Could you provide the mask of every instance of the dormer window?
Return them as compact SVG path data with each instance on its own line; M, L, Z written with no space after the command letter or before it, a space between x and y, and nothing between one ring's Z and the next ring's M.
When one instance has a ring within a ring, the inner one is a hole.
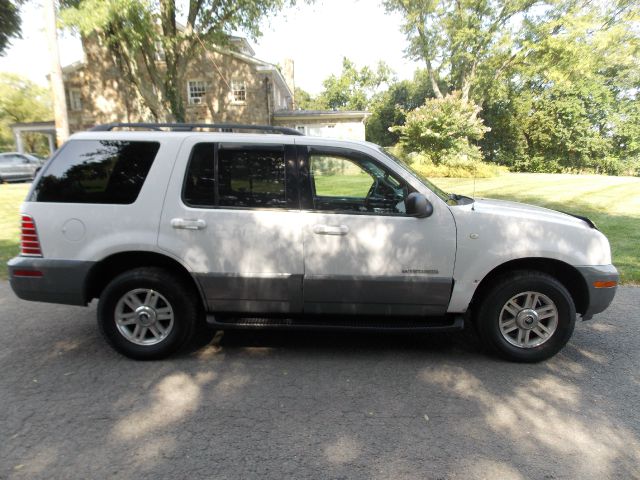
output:
M240 80L233 80L231 84L232 94L232 99L234 103L242 104L246 102L246 85L244 81Z
M206 81L201 81L192 80L188 82L188 103L191 105L196 105L204 103L204 98L206 94Z

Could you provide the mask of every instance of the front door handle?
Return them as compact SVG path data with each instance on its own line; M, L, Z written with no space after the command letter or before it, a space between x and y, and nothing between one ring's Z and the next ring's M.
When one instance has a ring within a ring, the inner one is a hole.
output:
M191 219L175 218L171 220L171 226L176 229L199 230L206 228L206 222L201 219Z
M321 235L338 235L342 236L348 234L349 230L348 226L344 225L333 226L325 225L315 225L313 228L313 233Z

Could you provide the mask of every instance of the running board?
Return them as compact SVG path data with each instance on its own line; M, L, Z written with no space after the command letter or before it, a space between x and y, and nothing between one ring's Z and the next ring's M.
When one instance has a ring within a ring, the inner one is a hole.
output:
M387 318L378 319L374 318L324 318L320 317L302 318L293 318L241 317L223 317L207 314L206 321L209 326L218 329L270 329L303 330L374 331L399 332L443 332L458 331L464 329L464 318L462 314L446 317L419 319L403 319L391 320Z

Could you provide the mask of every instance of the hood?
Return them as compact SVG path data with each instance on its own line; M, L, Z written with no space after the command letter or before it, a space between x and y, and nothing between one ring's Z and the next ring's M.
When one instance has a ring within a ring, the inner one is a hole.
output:
M596 227L591 221L585 218L545 208L522 203L501 200L485 199L477 199L474 204L474 210L479 213L485 213L489 214L511 216L562 224L589 229Z

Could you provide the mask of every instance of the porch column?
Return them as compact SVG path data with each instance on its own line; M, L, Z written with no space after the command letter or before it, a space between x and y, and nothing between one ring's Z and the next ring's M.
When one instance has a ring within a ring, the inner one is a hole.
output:
M49 145L49 151L52 156L55 151L55 135L53 134L47 134L48 141Z
M14 129L14 135L16 144L16 148L19 153L24 153L24 148L21 135L21 130L17 129Z

